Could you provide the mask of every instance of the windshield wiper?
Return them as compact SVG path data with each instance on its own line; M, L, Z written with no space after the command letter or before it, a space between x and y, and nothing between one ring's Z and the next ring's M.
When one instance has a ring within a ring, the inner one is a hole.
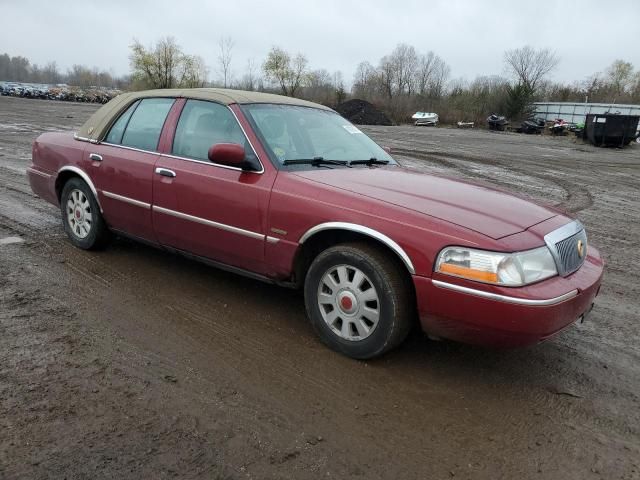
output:
M350 166L349 162L340 160L335 160L325 159L320 156L311 158L289 159L283 160L283 165L298 165L309 164L314 166L327 165L337 165Z
M354 160L350 162L350 165L356 165L360 164L373 165L377 164L384 165L389 164L389 160L378 160L377 158L373 157L367 160Z

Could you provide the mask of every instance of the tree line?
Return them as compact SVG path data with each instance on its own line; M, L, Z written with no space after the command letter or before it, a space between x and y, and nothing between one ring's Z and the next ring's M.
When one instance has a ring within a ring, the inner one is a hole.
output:
M229 37L219 38L214 69L210 68L200 56L185 53L175 39L171 36L160 38L154 45L146 46L136 40L131 44L129 57L131 70L129 75L117 77L104 70L75 65L62 74L54 61L43 66L33 65L26 58L0 55L0 80L46 83L64 83L77 86L104 86L125 89L135 89L216 86L220 87L273 92L308 99L334 107L350 97L364 99L378 106L396 123L406 122L415 111L435 111L443 122L468 121L481 121L491 112L503 114L515 121L531 115L532 101L547 101L621 103L640 103L640 71L636 71L631 63L616 59L609 67L584 79L568 83L551 81L547 79L561 61L551 49L537 49L527 46L504 52L503 59L506 75L479 76L472 80L453 78L451 67L433 51L420 52L413 46L401 43L374 64L364 61L358 64L349 90L340 71L331 72L325 69L311 69L306 55L273 46L263 60L249 59L239 73L233 59L234 41Z
M51 84L66 84L81 87L127 88L130 82L128 76L118 77L108 71L95 67L91 68L83 65L75 64L64 72L60 70L55 60L42 66L30 62L27 58L20 56L11 56L5 53L0 55L0 81Z

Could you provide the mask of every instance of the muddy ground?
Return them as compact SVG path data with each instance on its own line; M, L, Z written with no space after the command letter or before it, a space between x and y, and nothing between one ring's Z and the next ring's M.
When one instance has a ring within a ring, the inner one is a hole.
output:
M42 131L78 128L96 106L0 97L0 239L19 237L15 244L0 240L0 478L166 478L241 479L245 478L482 479L640 479L640 293L637 263L640 229L640 148L597 149L561 138L415 127L365 127L380 144L392 146L401 162L421 169L485 181L570 210L587 226L591 242L600 247L607 261L605 284L591 317L542 345L513 351L495 351L429 340L416 331L400 349L372 362L351 361L322 347L305 319L302 299L298 293L246 279L121 239L104 252L90 253L72 248L62 233L57 209L32 195L25 176L32 141Z

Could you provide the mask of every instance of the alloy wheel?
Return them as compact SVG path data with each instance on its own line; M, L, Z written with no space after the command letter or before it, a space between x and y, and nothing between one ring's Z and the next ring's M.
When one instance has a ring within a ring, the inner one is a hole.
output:
M86 238L90 233L93 221L93 217L90 202L86 195L79 189L73 189L69 194L66 206L67 220L69 226L74 235L81 239Z
M368 277L359 269L350 265L338 265L332 267L325 272L318 287L317 298L321 316L333 333L345 340L352 341L360 341L370 336L378 325L380 314L380 300L375 287Z

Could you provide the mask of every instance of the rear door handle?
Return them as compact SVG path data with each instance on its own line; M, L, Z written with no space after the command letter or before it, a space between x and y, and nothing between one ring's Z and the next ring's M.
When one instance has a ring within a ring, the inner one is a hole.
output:
M176 177L176 173L173 171L169 169L159 167L155 169L155 173L159 175L167 177L172 178Z
M103 158L101 155L94 153L90 153L89 155L89 159L93 161L97 161L100 162L104 159Z

